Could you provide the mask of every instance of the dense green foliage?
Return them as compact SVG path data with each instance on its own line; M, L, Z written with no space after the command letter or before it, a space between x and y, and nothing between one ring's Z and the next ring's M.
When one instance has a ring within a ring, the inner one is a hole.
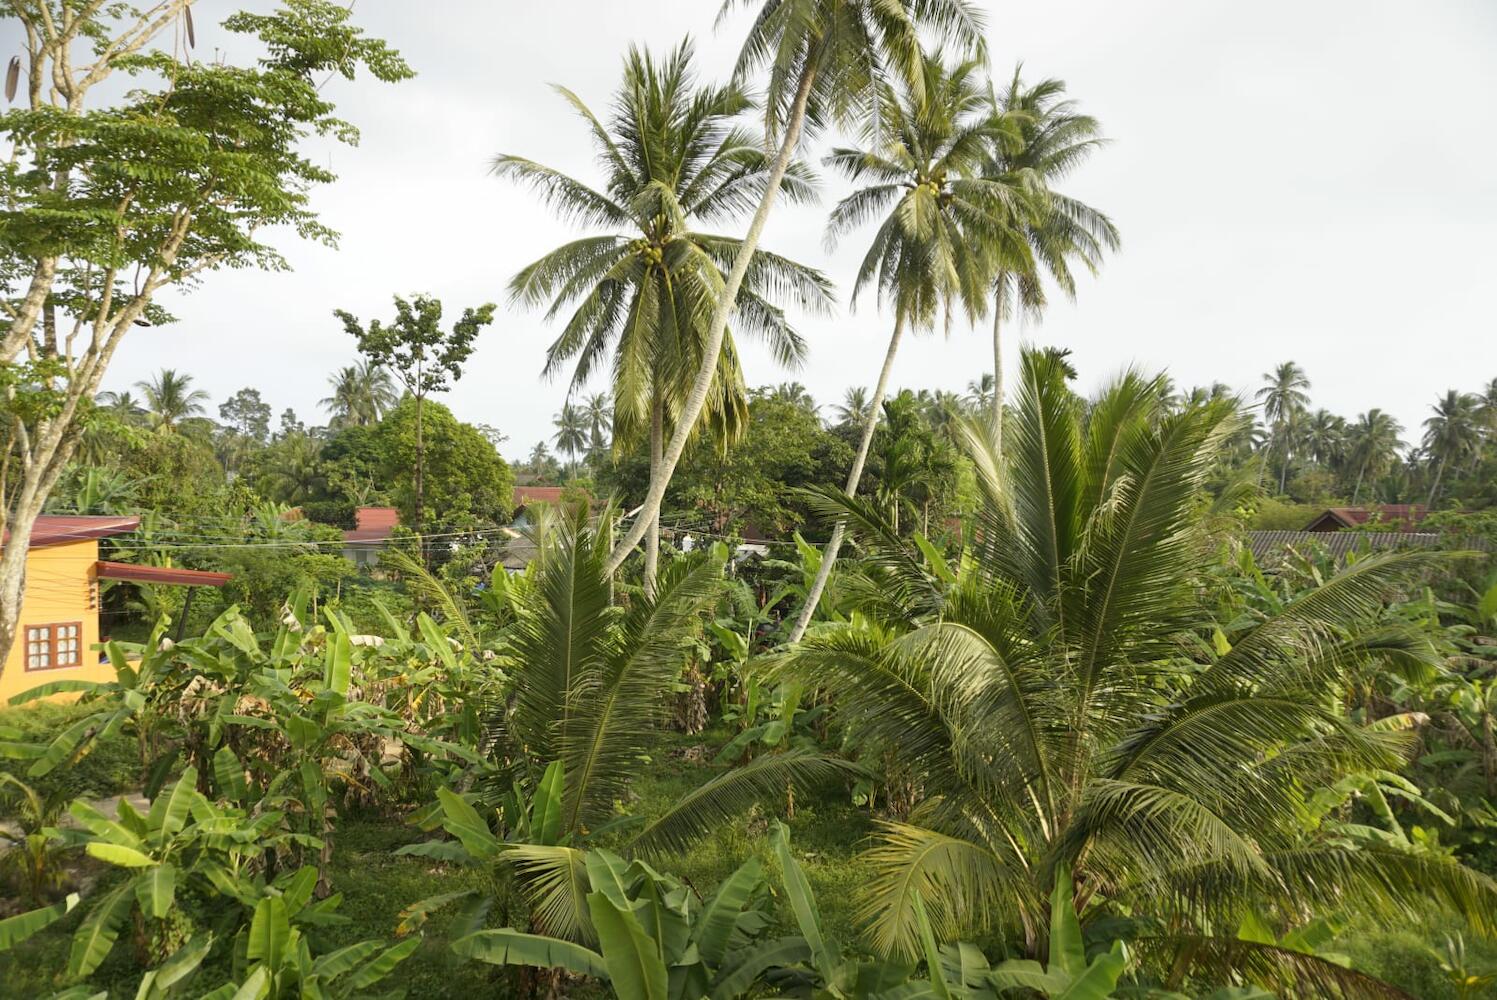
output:
M606 117L563 89L595 145L598 185L508 153L494 167L591 231L522 269L510 295L561 322L546 372L575 367L553 436L511 470L495 427L465 423L433 398L462 376L496 307L469 309L445 330L437 298L397 298L392 323L336 315L362 357L329 376L325 425L274 411L255 386L214 403L179 369L101 394L102 347L74 374L56 355L58 317L112 324L169 319L119 276L132 261L173 282L224 264L282 265L255 233L269 223L328 241L306 198L328 175L296 150L311 132L352 139L313 77L365 68L386 81L410 74L397 55L321 0L230 16L226 29L259 37L266 56L253 70L151 50L147 39L192 15L175 0L118 52L107 43L131 9L0 3L31 28L29 103L3 119L23 150L5 166L3 327L7 510L141 515L138 531L100 540L104 559L230 572L222 589L108 583L100 611L111 682L51 679L0 710L0 978L9 996L251 999L374 996L762 997L1231 1000L1485 996L1497 978L1497 388L1441 396L1412 448L1384 410L1347 420L1313 406L1308 373L1285 361L1249 399L1129 370L1087 399L1068 350L1025 350L1012 388L999 365L956 392L890 387L901 335L968 319L1036 312L1119 243L1106 215L1055 190L1102 136L1056 81L990 83L977 12L963 0L765 0L728 83L698 83L688 41L663 58L632 49ZM881 376L825 413L798 382L749 389L734 337L759 336L786 365L807 354L785 308L829 309L832 289L820 272L757 247L774 200L814 200L807 151L837 128L826 162L855 185L830 214L831 237L871 229L853 291L874 290L893 327ZM1420 533L1418 551L1255 546L1251 528L1300 529L1333 502L1414 504L1359 527L1358 542ZM73 42L102 45L99 65L167 86L94 112L71 99ZM402 522L360 561L345 534L388 505ZM519 498L515 484L564 487L552 503ZM609 391L581 395L590 374L610 366ZM61 66L49 98L34 66Z

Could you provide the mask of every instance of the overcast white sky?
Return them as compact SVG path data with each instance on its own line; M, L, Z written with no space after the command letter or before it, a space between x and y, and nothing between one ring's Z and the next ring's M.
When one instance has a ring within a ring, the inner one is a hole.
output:
M1445 388L1475 389L1497 370L1497 4L1490 0L1262 0L1249 4L1096 0L987 3L991 59L1001 75L1022 59L1028 76L1059 76L1115 141L1073 179L1069 190L1113 214L1125 245L1072 304L1058 303L1025 338L1072 348L1089 387L1130 362L1169 370L1183 387L1218 380L1251 389L1274 363L1293 358L1309 370L1315 404L1348 415L1381 405L1413 431ZM513 458L548 434L566 386L540 380L542 353L554 334L537 315L508 308L503 289L517 268L571 236L523 191L487 175L488 160L500 151L524 154L584 177L596 177L583 131L547 84L566 84L599 109L606 107L627 42L661 48L693 35L704 76L727 75L744 19L713 29L717 0L360 0L357 19L401 49L420 75L404 85L330 83L341 112L363 129L362 146L323 153L342 179L315 196L326 221L344 234L339 251L284 243L295 272L212 274L196 294L168 303L182 322L131 334L105 384L122 389L163 365L189 371L217 402L243 385L257 386L277 412L291 405L311 424L329 373L354 355L331 310L387 316L392 292L437 294L454 317L465 304L502 303L461 385L446 400L463 419L498 426ZM875 377L889 326L872 301L803 326L812 350L804 370L788 373L751 349L744 360L751 385L798 378L825 404ZM960 389L989 366L987 332L962 331L909 342L895 372L896 384ZM823 267L845 291L865 243L857 237L829 256L820 242L826 211L844 189L828 177L822 206L779 210L764 245ZM206 0L197 7L200 49L225 42L214 22L239 3Z

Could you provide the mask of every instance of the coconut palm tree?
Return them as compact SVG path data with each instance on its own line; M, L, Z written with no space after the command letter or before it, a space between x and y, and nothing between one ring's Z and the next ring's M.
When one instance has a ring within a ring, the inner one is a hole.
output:
M818 408L808 389L801 382L793 381L777 384L771 391L769 395L770 399L803 409L814 414Z
M993 339L994 372L991 411L1001 447L1004 387L1002 364L1002 323L1018 312L1037 318L1047 305L1046 279L1071 298L1076 290L1074 267L1079 265L1095 275L1105 253L1119 246L1119 232L1108 216L1081 201L1054 189L1105 142L1097 119L1078 112L1075 102L1065 97L1065 82L1048 78L1028 87L1017 66L1006 88L992 97L994 112L1015 122L1020 140L993 143L987 170L990 177L1043 186L1047 194L1040 215L1016 214L1008 222L1018 230L1024 244L1017 248L1009 241L995 242L991 249L995 257Z
M283 435L267 449L257 486L262 494L277 501L292 505L304 503L326 487L326 476L321 460L321 443L305 432Z
M687 435L706 426L724 444L738 434L748 414L742 374L732 336L712 344L707 325L728 282L722 271L738 254L743 241L696 228L733 221L762 196L774 170L750 134L732 123L751 103L738 86L696 86L690 45L685 42L661 62L636 48L629 53L611 117L605 125L576 95L561 91L590 128L606 177L598 189L529 160L505 154L495 161L495 173L536 186L559 213L605 231L563 245L522 270L511 282L511 296L526 304L548 303L548 318L572 310L564 330L547 351L547 374L573 363L572 388L580 387L611 349L614 443L648 440L652 494L663 475L666 440L685 419ZM732 293L736 304L735 330L760 338L783 365L799 364L805 347L776 300L789 300L817 312L830 308L830 285L819 272L761 249ZM658 560L659 510L647 507L639 516L650 522L645 557L646 587L653 585ZM810 196L809 175L802 167L785 167L786 195L799 200ZM710 401L694 407L694 378L705 360L711 361Z
M605 392L599 392L588 395L580 406L588 429L589 449L599 454L608 447L611 427L613 419L613 408L610 396Z
M1303 369L1293 361L1287 361L1262 376L1266 384L1254 396L1261 403L1265 421L1270 425L1271 447L1278 455L1280 463L1279 494L1284 492L1289 462L1292 428L1306 409L1309 401L1308 390L1311 384Z
M553 419L553 426L557 429L553 439L559 452L567 455L574 464L577 455L586 451L588 438L587 423L583 413L572 402L567 402Z
M1497 924L1497 882L1439 854L1313 825L1310 795L1345 778L1399 765L1417 746L1410 719L1352 722L1342 708L1356 670L1381 661L1428 666L1439 659L1426 640L1381 622L1389 587L1442 557L1391 552L1363 559L1274 612L1226 623L1200 588L1200 572L1217 547L1205 488L1235 421L1230 403L1207 403L1170 416L1160 406L1160 383L1128 372L1087 408L1067 385L1061 357L1026 351L1008 437L1001 455L988 425L968 424L967 439L981 497L972 537L959 563L901 540L874 505L845 493L824 493L821 513L846 519L869 555L858 589L867 596L857 620L827 625L769 665L768 679L820 688L864 761L896 760L921 793L907 821L883 823L865 857L871 869L861 912L878 952L917 955L917 899L946 940L985 923L1042 949L1049 919L1046 895L1061 864L1074 871L1082 919L1122 911L1159 928L1137 944L1169 965L1215 949L1214 928L1235 928L1243 912L1276 912L1289 919L1330 908L1409 919L1421 898L1436 897L1486 928ZM669 814L676 831L708 818L699 806Z
M207 392L190 388L194 377L169 369L164 369L148 380L137 382L135 386L143 392L149 424L162 433L175 433L183 420L204 413L204 405L210 398Z
M1478 408L1486 430L1490 437L1497 438L1497 377L1488 382L1480 394Z
M1440 493L1443 477L1448 468L1456 466L1472 457L1480 447L1479 397L1451 389L1432 408L1434 415L1424 421L1423 447L1436 468L1427 504L1433 506Z
M852 386L845 391L842 403L835 406L836 426L842 427L862 426L867 422L870 410L867 388L862 386Z
M1006 121L991 114L980 86L981 63L974 58L948 68L929 55L922 64L919 85L880 85L878 111L864 129L865 148L838 148L827 161L851 180L865 185L843 199L833 211L828 228L828 244L868 221L879 218L879 227L858 271L852 299L872 284L894 312L893 330L870 402L870 412L846 482L846 492L857 493L899 345L906 330L930 330L959 310L974 319L986 309L991 250L1014 234L1001 220L1033 209L1035 202L1031 189L982 175L990 145L1001 140ZM804 635L827 583L844 536L841 524L835 526L789 640L794 643Z
M992 410L995 388L995 377L993 373L984 373L979 378L968 381L965 401L973 410L979 412Z
M1328 469L1337 467L1345 456L1347 441L1347 424L1345 419L1324 409L1319 409L1306 418L1301 429L1303 445L1311 460Z
M96 397L96 401L100 408L106 410L121 422L127 425L140 425L145 423L148 413L146 408L129 390L100 392Z
M1359 416L1347 432L1347 452L1349 461L1358 469L1352 499L1353 504L1358 503L1364 479L1376 480L1392 469L1398 459L1398 453L1405 445L1400 439L1403 428L1391 415L1378 408L1373 408Z
M659 742L659 721L682 668L681 642L703 626L703 614L714 606L722 587L723 558L701 551L672 562L662 573L655 593L633 601L622 615L612 604L610 581L604 570L607 536L589 527L586 504L554 510L545 531L538 533L539 554L525 584L506 590L514 623L506 632L515 672L514 703L500 706L490 718L494 754L520 784L533 786L551 761L563 764L561 834L566 837L609 818L643 755Z
M648 531L658 514L667 486L709 397L730 316L739 307L740 290L757 260L759 241L807 126L846 122L878 101L877 83L893 74L920 89L921 31L964 50L981 46L982 18L971 0L724 0L722 15L749 5L758 9L740 54L734 77L741 83L761 67L766 69L763 148L776 150L764 173L757 204L742 242L737 244L705 328L700 359L678 419L638 517L615 546L607 565L612 574Z
M388 370L365 359L359 359L353 365L342 367L327 379L332 394L320 401L320 405L332 415L331 425L336 428L374 425L399 402L399 395Z

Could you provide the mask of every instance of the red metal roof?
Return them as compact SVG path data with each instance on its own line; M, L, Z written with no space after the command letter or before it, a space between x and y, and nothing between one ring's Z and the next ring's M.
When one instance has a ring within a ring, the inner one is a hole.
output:
M35 521L29 541L29 548L39 548L83 540L94 539L128 533L137 529L141 519L137 516L40 515ZM5 537L10 537L7 530Z
M381 541L388 539L399 522L399 513L396 507L360 507L355 510L356 528L343 533L346 542Z
M232 578L231 574L195 570L173 567L162 567L105 561L99 561L96 565L97 576L106 579L122 580L142 583L221 587Z
M517 508L536 502L556 503L560 501L564 491L564 487L530 486L516 486L514 490L514 503Z

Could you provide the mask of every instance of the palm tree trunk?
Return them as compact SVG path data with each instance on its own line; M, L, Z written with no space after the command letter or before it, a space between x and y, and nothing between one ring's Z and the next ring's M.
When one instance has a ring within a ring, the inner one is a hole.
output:
M1443 473L1445 466L1445 459L1442 458L1437 467L1437 473L1431 490L1428 498L1426 506L1432 509L1440 490Z
M647 596L653 595L658 571L660 536L660 507L656 506L645 540L644 588ZM660 475L662 463L663 436L663 399L657 394L651 405L650 452L650 483L652 488Z
M994 362L993 400L992 411L993 436L996 454L1002 454L1002 443L1004 408L1004 389L1001 332L1001 313L1003 298L1003 286L1006 276L1000 272L998 279L998 288L994 296L993 346Z
M1353 500L1353 505L1358 504L1360 491L1363 483L1363 479L1366 469L1367 462L1365 461L1359 466L1359 470L1354 489Z
M1286 445L1280 457L1280 468L1279 487L1278 494L1282 496L1285 492L1288 466L1289 464L1289 451Z
M903 332L904 317L901 311L896 316L896 320L879 378L874 391L860 444L846 483L845 492L851 496L856 493L871 445L892 367ZM843 539L846 524L839 520L825 549L814 581L790 637L790 643L799 642L804 635L824 591Z
M609 556L605 569L608 574L613 574L638 544L658 515L664 493L689 437L701 414L715 376L727 324L736 304L736 300L804 128L807 106L816 71L814 61L803 72L787 122L785 134L767 178L764 193L726 279L709 324L707 341L693 385L680 414L661 463L660 474L651 485L639 515Z
M1483 766L1487 795L1489 799L1497 797L1497 739L1494 735L1493 718L1492 713L1484 708L1482 712L1482 724Z

